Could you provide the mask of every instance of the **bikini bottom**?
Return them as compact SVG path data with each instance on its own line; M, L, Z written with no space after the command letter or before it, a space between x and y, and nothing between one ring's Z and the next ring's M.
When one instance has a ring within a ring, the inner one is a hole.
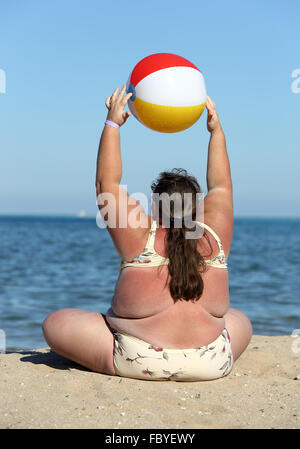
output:
M225 376L231 372L233 365L232 349L229 334L225 327L216 340L207 345L196 348L182 349L171 349L155 346L138 338L116 330L111 328L114 338L114 365L117 376L148 380L194 381L211 380L220 378Z

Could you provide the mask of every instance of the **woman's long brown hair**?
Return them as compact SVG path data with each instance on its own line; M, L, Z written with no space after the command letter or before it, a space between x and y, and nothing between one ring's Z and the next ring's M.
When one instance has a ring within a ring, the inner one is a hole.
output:
M183 300L187 301L191 300L196 301L202 296L204 286L201 274L207 269L204 258L199 252L197 248L198 237L196 239L186 238L186 233L195 231L196 224L192 227L187 227L185 221L181 219L181 227L174 227L174 205L170 202L170 224L166 230L166 255L169 259L168 270L168 281L170 276L169 288L170 293L174 301ZM157 179L152 183L151 188L154 193L159 194L166 193L170 195L177 193L181 195L182 203L183 204L184 193L191 193L192 201L192 220L196 221L196 194L202 191L195 177L188 174L186 170L182 169L174 169L160 173ZM158 211L160 224L162 223L163 217L162 205L160 200ZM205 231L204 236L208 242L212 253L212 247Z

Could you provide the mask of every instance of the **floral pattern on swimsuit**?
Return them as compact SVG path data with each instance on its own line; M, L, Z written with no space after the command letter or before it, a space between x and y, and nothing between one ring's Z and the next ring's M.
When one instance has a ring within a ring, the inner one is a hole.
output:
M228 330L224 329L218 338L213 342L207 345L201 347L190 349L169 349L155 346L135 337L113 330L114 340L114 363L116 374L121 376L149 380L184 380L188 381L195 380L211 380L226 376L231 371L233 364L232 350Z

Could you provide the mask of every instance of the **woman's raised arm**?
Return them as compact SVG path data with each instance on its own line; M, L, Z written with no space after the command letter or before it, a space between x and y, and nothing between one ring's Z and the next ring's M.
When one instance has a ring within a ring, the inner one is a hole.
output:
M102 192L102 184L113 183L119 184L122 176L122 167L120 147L120 134L119 129L109 125L105 125L100 139L97 162L96 185L97 196ZM112 95L106 99L106 106L108 109L107 119L119 126L123 125L131 114L127 111L123 111L126 104L132 93L128 94L124 97L126 86L124 86L118 96L119 88L116 88Z
M106 223L109 232L120 256L124 259L129 259L135 256L141 248L142 244L140 242L144 237L149 225L150 219L142 207L134 198L129 196L126 190L120 186L122 174L122 166L120 142L120 131L119 127L123 125L131 114L124 109L132 93L125 95L126 86L124 85L120 92L118 87L111 96L106 99L106 106L108 110L107 120L116 125L105 124L100 140L97 159L96 184L97 203L102 216ZM130 221L129 217L134 217Z
M229 160L227 152L225 136L218 117L215 103L207 95L207 105L206 105L208 113L207 118L207 128L211 135L208 149L207 172L207 187L208 191L217 187L228 188L232 188L231 174Z
M215 103L207 96L207 128L210 133L210 138L208 150L207 171L206 180L207 178L207 188L208 192L204 200L204 221L216 231L222 241L226 257L229 255L233 232L233 193L230 166L226 145L225 136L220 123Z

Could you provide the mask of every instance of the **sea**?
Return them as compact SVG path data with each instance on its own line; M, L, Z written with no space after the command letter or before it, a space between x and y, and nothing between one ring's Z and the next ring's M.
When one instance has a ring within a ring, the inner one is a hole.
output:
M59 309L68 308L77 308L105 313L110 304L118 274L120 259L106 229L98 228L95 217L47 216L2 216L0 218L0 347L6 344L6 350L22 350L47 347L42 331L42 324L47 315ZM234 230L231 250L228 260L229 282L231 307L239 309L247 315L253 325L253 334L274 336L300 333L300 218L255 218L237 217L234 221Z

